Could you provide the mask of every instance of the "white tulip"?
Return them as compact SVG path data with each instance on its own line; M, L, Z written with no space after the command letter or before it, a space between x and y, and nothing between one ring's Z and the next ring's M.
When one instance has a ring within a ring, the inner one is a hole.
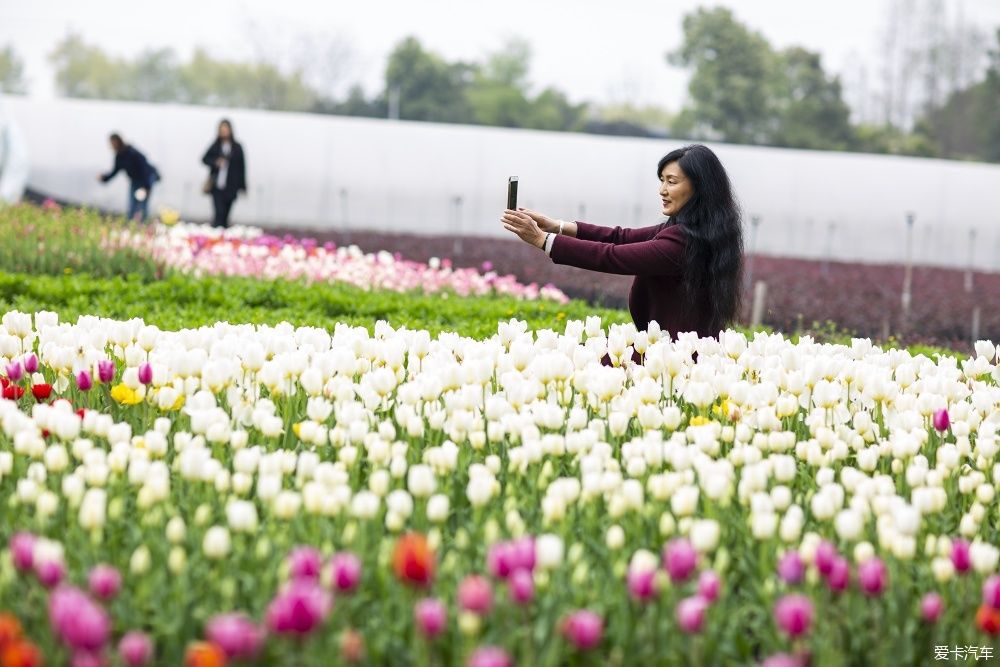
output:
M206 531L203 541L203 551L208 559L215 560L220 560L229 554L231 547L230 536L229 532L225 527L217 526L213 526Z

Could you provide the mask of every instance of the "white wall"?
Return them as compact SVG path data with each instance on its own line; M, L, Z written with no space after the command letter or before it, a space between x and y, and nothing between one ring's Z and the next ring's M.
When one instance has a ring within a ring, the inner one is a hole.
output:
M207 170L199 162L221 117L229 117L246 152L249 197L235 204L233 221L264 226L295 225L327 229L370 229L399 232L506 235L499 222L509 174L520 177L520 203L566 219L580 217L601 224L644 225L660 220L656 160L684 142L285 113L183 106L73 100L35 100L9 96L7 108L24 130L31 155L31 186L68 199L121 210L127 193L124 175L104 187L95 178L113 162L106 135L117 130L157 165L164 179L154 191L153 206L170 205L189 217L208 219L211 201L199 191ZM918 262L965 267L969 259L969 229L977 229L974 263L978 270L1000 270L1000 166L926 159L710 144L728 169L747 214L748 245L750 215L760 215L758 252L803 257L822 257L828 249L835 259L895 262L903 259L906 211L915 212L914 256ZM451 200L463 197L460 222Z

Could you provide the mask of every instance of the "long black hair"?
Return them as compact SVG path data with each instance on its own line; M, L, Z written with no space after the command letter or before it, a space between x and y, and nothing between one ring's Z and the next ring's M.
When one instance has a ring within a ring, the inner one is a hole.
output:
M702 299L707 300L709 330L714 335L734 322L739 315L742 305L743 259L743 239L740 208L734 195L730 180L722 164L714 152L704 145L694 144L674 150L659 160L656 177L660 178L666 165L677 162L691 183L693 190L692 196L671 221L683 226L686 233L685 285L691 303L695 304Z

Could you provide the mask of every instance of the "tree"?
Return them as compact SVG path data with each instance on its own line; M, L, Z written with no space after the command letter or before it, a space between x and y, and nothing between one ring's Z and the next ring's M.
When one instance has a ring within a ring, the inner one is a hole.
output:
M837 77L828 77L822 67L820 54L798 47L792 47L778 54L776 66L783 75L774 77L777 85L772 103L776 110L770 134L770 140L774 145L821 150L845 150L851 147L854 140L850 120L850 111L843 99L841 85Z
M386 70L386 97L398 90L400 102L400 115L401 119L459 123L471 121L473 116L466 94L466 90L474 73L474 67L460 62L449 63L439 56L425 50L415 37L407 37L394 48L389 58Z
M24 76L24 63L10 45L0 50L0 92L4 92L16 94L25 94L27 91L27 85Z
M772 112L770 104L774 69L772 50L763 36L748 29L737 21L729 9L721 8L707 9L701 8L683 18L684 41L677 51L668 55L668 61L674 65L693 68L689 89L693 104L678 120L681 129L698 134L712 134L725 141L737 143L760 143L766 141Z

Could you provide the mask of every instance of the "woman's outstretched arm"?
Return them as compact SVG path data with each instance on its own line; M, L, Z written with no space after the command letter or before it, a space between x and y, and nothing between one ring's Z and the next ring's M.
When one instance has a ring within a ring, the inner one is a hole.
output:
M683 271L684 254L683 231L668 227L668 231L649 240L617 245L612 243L558 236L551 240L550 256L553 262L601 272L625 275L651 275L656 276L681 275Z
M651 240L665 227L663 223L641 228L626 228L619 226L609 227L578 221L573 223L577 231L573 236L579 239L619 245L637 243Z

